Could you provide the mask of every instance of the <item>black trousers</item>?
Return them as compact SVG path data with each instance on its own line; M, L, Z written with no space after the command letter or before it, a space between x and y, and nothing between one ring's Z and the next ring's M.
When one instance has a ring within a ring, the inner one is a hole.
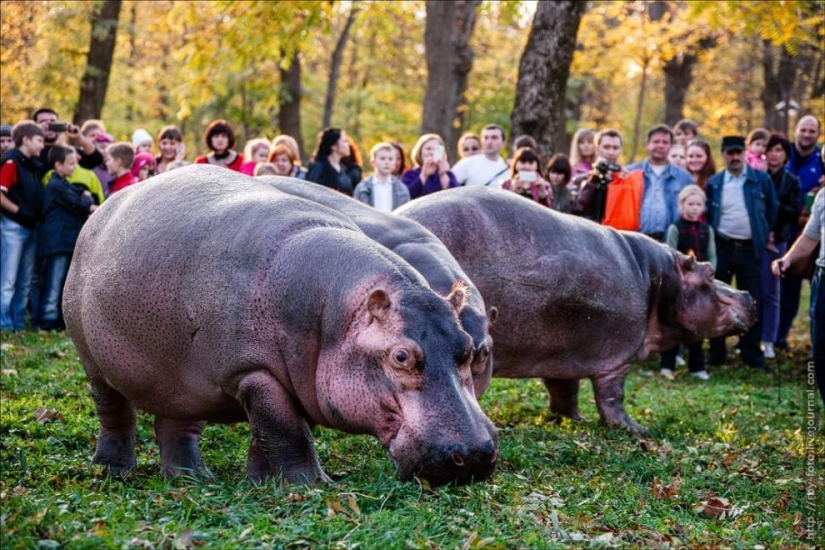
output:
M761 300L761 261L756 256L751 240L736 240L726 238L716 233L717 265L716 278L730 285L735 277L737 289L749 292L751 296L758 304ZM765 360L760 345L762 326L762 320L758 318L756 324L739 338L739 347L742 359L749 364L760 363ZM722 363L726 354L725 341L724 337L710 340L708 362L715 363Z
M810 325L815 369L815 377L823 403L825 403L825 286L825 268L817 267L811 286L811 321Z

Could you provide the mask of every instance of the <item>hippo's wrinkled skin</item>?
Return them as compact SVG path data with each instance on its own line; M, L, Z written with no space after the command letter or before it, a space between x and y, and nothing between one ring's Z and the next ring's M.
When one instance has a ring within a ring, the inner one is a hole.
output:
M312 424L376 436L389 451L403 480L417 474L435 484L485 478L492 473L497 454L495 429L476 404L470 370L473 349L470 336L460 328L457 312L465 305L466 291L460 287L446 299L438 296L409 264L369 239L343 215L257 183L254 179L217 167L199 165L168 172L115 194L92 216L81 234L66 285L64 307L67 326L88 376L101 425L94 460L116 473L134 469L135 407L154 413L163 471L167 475L204 470L196 441L205 422L250 421L252 437L246 470L253 479L273 476L299 483L325 479L308 429Z
M710 265L696 261L635 232L621 232L575 217L550 211L510 192L480 188L462 188L433 194L404 205L395 212L419 222L440 238L482 292L486 303L498 307L499 316L491 332L496 343L494 377L541 377L548 390L552 412L578 419L577 399L580 378L591 378L600 415L606 423L640 433L647 431L629 417L623 409L623 385L631 361L657 351L706 338L744 332L754 321L751 297L715 280Z
M283 192L322 204L343 214L351 220L369 237L397 254L412 265L430 284L435 291L447 295L457 280L465 283L470 291L469 305L461 310L460 317L462 327L473 338L474 354L472 369L476 393L480 396L488 387L492 372L492 339L489 334L489 326L495 319L496 311L493 307L487 314L481 294L441 241L420 224L409 219L381 212L354 199L325 187L285 177L266 176L259 179Z

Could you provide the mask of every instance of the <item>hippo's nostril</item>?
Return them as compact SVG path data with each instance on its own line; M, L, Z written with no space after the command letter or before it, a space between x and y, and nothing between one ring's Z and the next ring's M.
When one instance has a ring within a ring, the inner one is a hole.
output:
M452 453L452 458L454 463L458 466L463 466L465 463L465 457L457 450Z
M491 464L496 462L498 456L498 452L497 448L494 448L490 456L489 462L491 463Z

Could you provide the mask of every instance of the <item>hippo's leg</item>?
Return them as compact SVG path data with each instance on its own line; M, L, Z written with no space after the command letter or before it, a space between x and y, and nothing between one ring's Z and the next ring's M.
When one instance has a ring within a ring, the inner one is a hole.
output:
M198 441L201 433L206 423L202 421L180 421L167 418L157 417L155 421L155 430L160 449L162 474L166 476L175 476L183 474L192 475L209 473L205 467L198 449Z
M301 411L291 396L280 383L267 373L259 371L245 377L239 388L240 399L247 413L253 438L249 451L247 470L249 476L259 480L266 477L282 477L285 482L302 484L313 483L318 480L329 481L320 465L309 427Z
M91 391L100 423L100 426L93 463L107 465L109 475L120 475L136 469L135 442L136 408L123 395L111 387L103 380L90 377Z
M551 378L542 378L549 395L549 406L552 413L573 419L578 421L583 419L578 411L578 403L579 379L572 380Z
M596 404L602 420L612 427L621 427L632 433L640 435L647 435L648 431L630 418L625 411L623 406L624 392L623 388L625 377L629 369L629 363L618 370L605 375L592 378Z

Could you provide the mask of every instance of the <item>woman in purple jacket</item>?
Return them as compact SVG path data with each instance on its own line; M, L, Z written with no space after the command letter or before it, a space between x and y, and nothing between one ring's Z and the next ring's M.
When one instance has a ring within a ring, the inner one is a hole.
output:
M401 178L403 183L408 187L411 199L426 195L449 188L458 187L458 181L450 169L443 140L438 134L424 134L418 140L411 152L411 157L414 167L406 171Z

